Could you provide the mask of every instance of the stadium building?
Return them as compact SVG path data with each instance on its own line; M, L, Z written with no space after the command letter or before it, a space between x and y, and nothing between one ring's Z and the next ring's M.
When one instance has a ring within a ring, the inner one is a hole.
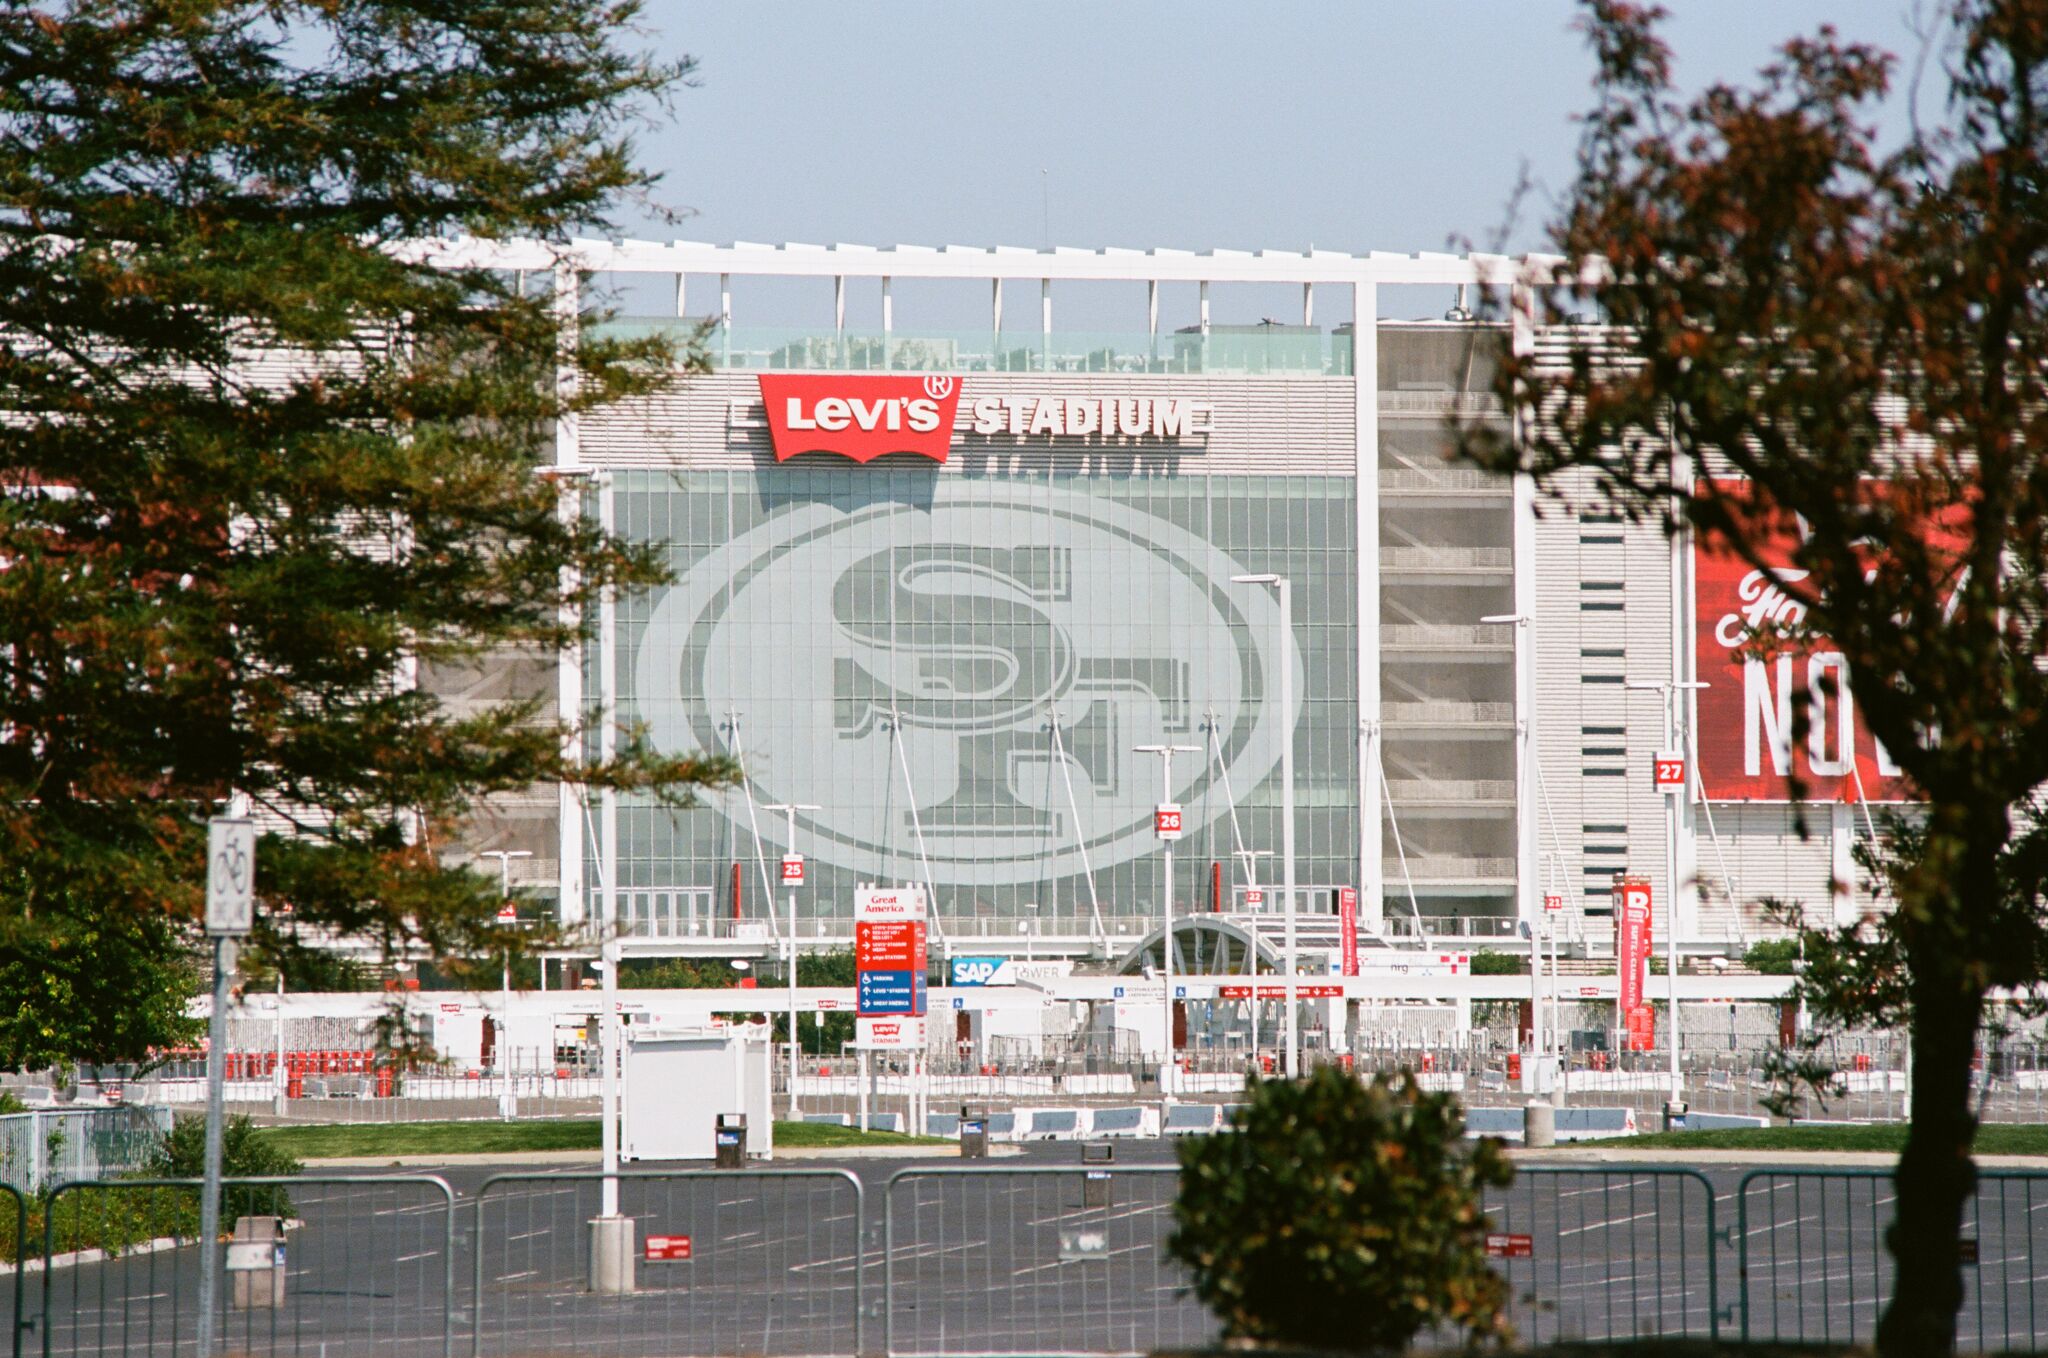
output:
M749 782L693 811L552 789L495 807L464 851L529 851L517 877L574 921L615 913L628 937L668 950L770 947L789 927L782 859L802 856L798 937L844 941L858 884L927 884L942 941L956 950L1140 958L1156 944L1162 891L1156 804L1181 808L1173 889L1184 967L1236 970L1249 940L1272 941L1291 864L1305 944L1334 956L1343 891L1354 889L1361 941L1517 947L1526 924L1601 953L1610 945L1613 879L1624 870L1653 882L1660 940L1675 879L1680 942L1698 951L1734 951L1769 931L1753 902L1771 895L1851 911L1833 887L1884 788L1822 778L1802 818L1770 771L1789 758L1789 676L1728 659L1726 615L1759 608L1752 583L1589 501L1543 500L1528 486L1446 461L1448 417L1501 424L1488 355L1506 342L1560 351L1588 334L1485 326L1465 312L1466 288L1509 286L1516 263L1492 257L577 243L575 272L538 245L482 246L490 263L674 294L674 312L610 325L710 322L711 372L560 428L554 470L589 516L666 553L674 583L585 618L588 645L548 673L508 663L428 679L456 703L550 680L561 709L590 715L596 744L635 728L662 749L737 755ZM1122 328L1063 329L1053 303L1095 287L1129 303ZM814 311L813 327L754 327L732 302L766 286ZM1869 769L1846 709L1806 771ZM911 297L973 297L975 325L923 323ZM1225 309L1231 298L1287 299L1279 319ZM879 300L879 318L848 324L849 297ZM1683 765L1678 793L1658 790L1659 758ZM1400 305L1427 317L1355 324ZM1152 746L1177 746L1167 786Z

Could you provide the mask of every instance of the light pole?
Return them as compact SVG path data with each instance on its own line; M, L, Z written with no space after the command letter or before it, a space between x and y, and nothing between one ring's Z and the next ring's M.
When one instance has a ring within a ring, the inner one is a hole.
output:
M1034 902L1028 902L1023 905L1025 910L1032 913L1026 921L1020 921L1020 927L1024 929L1026 934L1026 963L1029 964L1035 960L1033 950L1036 927L1038 904Z
M516 1094L512 1082L510 1031L509 937L503 953L504 962L501 983L501 1008L499 1020L498 1066L504 1080L505 1096L501 1103L502 1114L508 1118L517 1116ZM502 925L516 925L516 911L509 901L509 863L512 859L532 857L531 851L492 850L480 852L479 857L497 858L500 868L501 904L497 921Z
M764 811L784 813L786 820L786 836L787 854L783 861L783 880L789 884L788 967L787 975L789 1038L789 1115L791 1121L799 1121L800 1111L797 1086L800 1061L797 996L797 889L803 882L803 862L795 853L796 816L798 812L820 809L816 804L769 804L762 807ZM792 862L795 867L795 876L790 875Z
M1298 1075L1296 995L1297 953L1296 944L1296 879L1294 787L1294 760L1291 583L1287 577L1270 573L1232 576L1233 583L1269 585L1277 590L1278 618L1275 667L1278 671L1279 727L1282 791L1282 889L1285 912L1284 1043L1284 1069L1289 1078Z
M1259 1055L1260 1000L1257 977L1258 931L1255 925L1249 930L1250 945L1246 965L1251 977L1249 1006L1251 1054L1255 1063ZM1257 902L1249 900L1250 893L1258 892L1257 858L1272 855L1272 850L1239 848L1233 852L1243 861L1248 896L1247 909L1257 906L1262 911L1264 904L1262 891Z
M1164 861L1164 888L1162 894L1162 969L1165 1041L1160 1076L1162 1100L1171 1098L1171 1072L1175 1063L1172 943L1173 909L1173 842L1181 836L1180 809L1173 801L1172 760L1177 753L1202 753L1201 747L1172 745L1140 745L1132 747L1135 752L1158 754L1162 761L1162 796L1155 812L1155 832L1161 841Z
M1669 1018L1670 1102L1673 1106L1683 1102L1679 1023L1678 982L1678 899L1679 895L1678 840L1679 798L1684 795L1690 782L1689 770L1682 770L1676 784L1665 784L1665 804L1667 875L1667 969ZM1662 699L1663 734L1658 759L1677 749L1676 714L1677 695L1682 692L1702 690L1710 686L1703 681L1661 680L1627 680L1628 689L1658 692Z

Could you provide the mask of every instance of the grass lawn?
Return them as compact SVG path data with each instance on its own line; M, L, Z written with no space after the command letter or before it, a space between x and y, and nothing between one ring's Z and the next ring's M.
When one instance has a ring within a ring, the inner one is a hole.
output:
M1752 1128L1654 1133L1596 1143L1602 1146L1669 1150L1862 1151L1897 1153L1903 1149L1907 1131L1903 1124ZM1987 1124L1979 1129L1974 1148L1979 1155L2048 1155L2048 1124Z
M262 1139L300 1159L369 1156L408 1156L459 1153L509 1153L568 1150L598 1150L601 1130L596 1119L568 1120L480 1121L294 1126L263 1129ZM936 1139L818 1124L776 1122L774 1129L777 1147L872 1147L946 1143Z

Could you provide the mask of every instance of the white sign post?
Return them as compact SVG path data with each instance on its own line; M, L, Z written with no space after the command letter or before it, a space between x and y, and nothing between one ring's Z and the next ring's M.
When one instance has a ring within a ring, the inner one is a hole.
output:
M208 1095L203 1170L200 1271L197 1326L198 1358L212 1358L221 1255L219 1211L221 1180L225 1018L237 939L250 931L253 918L255 854L255 826L249 819L222 816L209 819L205 922L213 953L213 989L207 1058Z

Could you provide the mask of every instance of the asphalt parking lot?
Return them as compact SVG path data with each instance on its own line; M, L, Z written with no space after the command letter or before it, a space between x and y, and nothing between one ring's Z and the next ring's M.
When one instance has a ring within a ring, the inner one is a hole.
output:
M460 1166L443 1171L456 1211L431 1182L389 1183L355 1170L296 1185L284 1308L229 1311L225 1331L231 1353L378 1355L489 1354L840 1354L883 1346L902 1354L1141 1351L1199 1345L1215 1338L1214 1326L1161 1254L1174 1186L1170 1144L1126 1141L1092 1189L1073 1144L1035 1146L978 1174L951 1160L803 1162L803 1175L671 1175L646 1167L621 1181L621 1210L638 1219L640 1236L688 1237L688 1258L640 1264L636 1294L600 1297L587 1291L587 1220L599 1210L599 1184L582 1168ZM1891 1189L1882 1173L1752 1179L1744 1216L1734 1195L1749 1166L1715 1166L1696 1176L1611 1165L1566 1167L1531 1166L1491 1202L1518 1331L1529 1340L1710 1333L1740 1334L1745 1316L1754 1338L1868 1339L1890 1278L1879 1240ZM196 1316L197 1252L189 1246L28 1277L30 1314L50 1287L52 1355L189 1351ZM2048 1339L2048 1305L2034 1305L2048 1215L2048 1179L1991 1179L1970 1227L1980 1250L1964 1320L1965 1347L2032 1347ZM1748 1279L1738 1276L1737 1234L1750 1241Z

